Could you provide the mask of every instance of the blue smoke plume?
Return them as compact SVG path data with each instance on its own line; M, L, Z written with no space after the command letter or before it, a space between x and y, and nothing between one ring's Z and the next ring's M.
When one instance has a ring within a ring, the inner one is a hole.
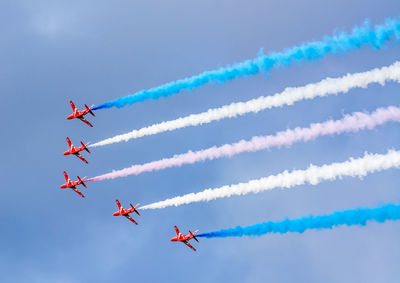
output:
M328 54L333 54L344 53L359 48L364 45L370 45L376 49L380 49L384 43L392 38L400 40L400 21L396 19L386 19L384 25L377 25L373 28L367 20L361 27L355 27L350 34L343 32L330 37L324 37L322 41L317 41L305 43L301 45L286 49L282 52L278 53L274 52L264 56L262 49L256 58L215 70L207 71L197 75L168 83L157 87L146 90L142 90L134 94L105 103L94 108L93 110L115 107L119 108L149 99L156 99L179 93L182 90L190 90L210 82L223 82L244 76L257 74L262 71L267 72L271 69L281 66L287 66L294 62L317 60L322 58Z
M296 219L288 219L278 222L273 222L271 221L244 227L237 226L237 227L218 231L200 234L196 237L214 238L252 236L259 236L271 233L278 233L283 234L289 232L293 232L302 233L309 229L330 229L336 226L343 225L351 226L352 225L366 225L368 221L375 221L381 223L385 222L387 220L400 220L400 205L388 204L378 208L361 208L336 212L327 215L309 216Z

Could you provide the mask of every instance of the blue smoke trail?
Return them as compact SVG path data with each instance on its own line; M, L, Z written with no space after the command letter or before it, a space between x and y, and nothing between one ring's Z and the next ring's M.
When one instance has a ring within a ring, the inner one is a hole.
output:
M398 40L400 37L400 21L396 19L386 19L384 25L376 25L373 29L367 20L361 27L355 27L350 34L342 32L331 37L324 37L322 41L316 41L307 43L287 49L280 53L273 52L268 55L261 54L256 58L215 70L206 71L198 75L171 82L160 86L146 90L142 90L134 94L108 102L93 108L95 110L106 108L110 108L114 106L119 108L149 99L156 99L179 93L182 90L190 90L210 82L225 82L239 77L257 74L263 71L267 72L274 67L285 66L292 64L290 63L306 60L310 61L320 59L329 54L336 54L350 51L359 48L364 45L370 45L376 49L380 49L384 43L393 37Z
M343 225L351 226L352 225L366 225L367 221L375 221L381 223L385 222L387 220L400 220L400 205L388 204L378 208L361 208L336 212L327 215L309 216L296 219L288 219L278 222L273 222L271 221L244 227L237 226L237 227L218 231L200 234L196 237L215 238L228 237L259 236L271 233L278 233L283 234L289 232L293 232L302 233L306 230L311 229L330 229L336 226Z

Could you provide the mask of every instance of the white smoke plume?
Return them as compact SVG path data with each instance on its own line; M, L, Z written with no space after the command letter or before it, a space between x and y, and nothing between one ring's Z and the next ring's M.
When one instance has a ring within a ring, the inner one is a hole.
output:
M285 171L279 174L270 176L263 178L250 181L246 183L242 183L224 186L219 188L210 188L198 193L192 193L143 206L140 209L158 209L173 206L180 206L180 205L213 200L220 198L227 198L236 195L243 195L251 193L257 193L278 188L290 188L305 184L317 185L323 181L333 180L347 176L352 177L363 177L369 174L393 168L400 168L400 151L389 150L387 154L373 154L365 153L364 157L355 159L351 157L348 161L320 166L311 165L307 170L301 170Z

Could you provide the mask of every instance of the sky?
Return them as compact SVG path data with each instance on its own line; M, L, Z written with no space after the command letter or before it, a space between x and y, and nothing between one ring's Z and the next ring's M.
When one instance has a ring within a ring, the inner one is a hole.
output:
M80 108L86 103L97 105L148 88L255 57L261 48L267 53L321 38L338 30L348 31L368 18L372 24L382 24L387 17L399 18L400 2L393 0L371 1L224 1L98 1L2 0L0 4L0 45L1 147L3 151L1 160L0 253L0 282L94 282L130 281L155 282L262 282L396 282L400 275L399 222L372 223L364 227L348 227L255 237L212 239L200 239L195 253L183 245L169 241L175 234L172 225L178 225L182 232L198 229L203 232L309 215L324 214L357 207L371 207L400 202L399 171L394 169L372 174L362 179L350 178L322 183L317 186L303 185L291 190L277 190L158 210L144 210L137 226L124 219L111 216L117 210L116 197L124 205L140 203L145 204L188 193L256 179L289 170L307 168L309 164L322 165L363 156L364 152L386 153L388 149L400 150L398 125L391 123L354 134L322 137L310 142L295 144L289 148L273 149L111 180L88 183L84 200L72 191L58 189L65 180L61 171L66 170L72 178L97 175L185 152L270 134L290 128L342 117L355 111L372 111L379 107L398 106L400 86L396 83L351 90L348 94L299 102L289 107L277 108L196 127L187 128L93 149L86 165L75 157L61 155L67 149L66 136L76 145L80 140L94 142L159 122L235 102L273 94L291 86L300 86L320 80L388 65L399 59L400 44L392 42L380 51L366 48L308 63L303 63L222 84L210 84L166 98L145 101L126 108L97 110L96 117L88 117L95 127L91 128L79 121L64 119L71 113L69 99Z

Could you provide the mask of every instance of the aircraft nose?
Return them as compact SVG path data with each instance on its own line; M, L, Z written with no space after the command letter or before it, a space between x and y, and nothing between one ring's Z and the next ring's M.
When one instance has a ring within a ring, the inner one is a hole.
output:
M176 241L176 238L171 238L170 241Z
M118 216L118 212L114 212L116 213L113 213L113 216Z
M67 155L68 153L68 151L67 151L63 153L63 155Z

